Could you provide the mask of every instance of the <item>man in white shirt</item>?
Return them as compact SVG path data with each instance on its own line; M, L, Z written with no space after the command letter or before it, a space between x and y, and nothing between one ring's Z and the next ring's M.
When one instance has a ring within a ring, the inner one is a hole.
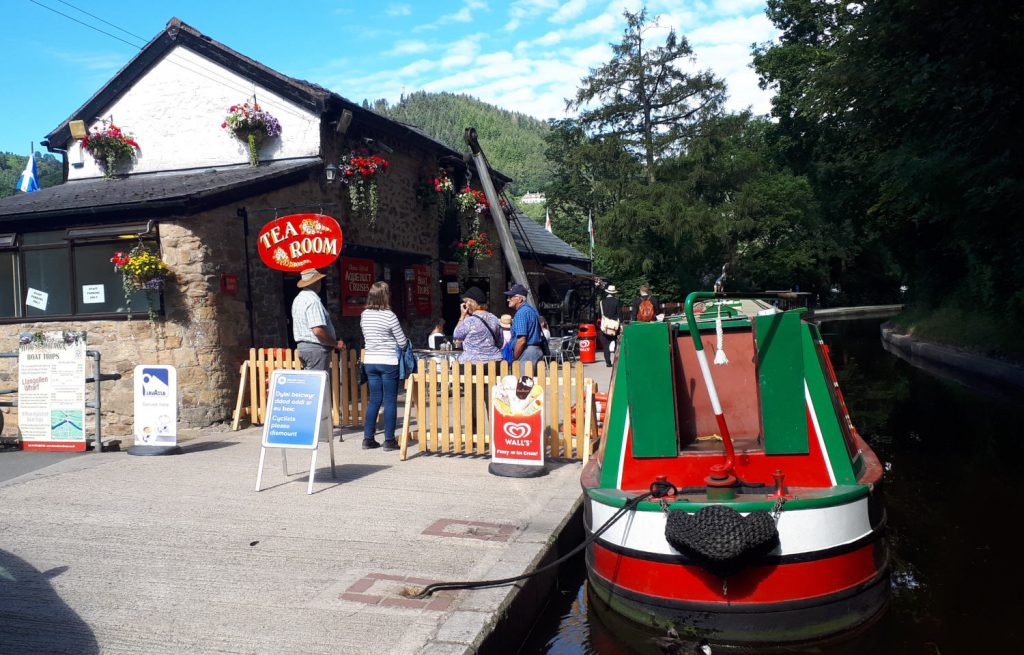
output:
M293 337L297 344L298 356L305 370L316 370L329 371L331 351L336 349L343 350L346 345L336 338L336 333L324 305L319 296L322 281L326 276L315 269L306 269L301 272L301 276L297 285L301 290L292 303L291 313L292 317Z

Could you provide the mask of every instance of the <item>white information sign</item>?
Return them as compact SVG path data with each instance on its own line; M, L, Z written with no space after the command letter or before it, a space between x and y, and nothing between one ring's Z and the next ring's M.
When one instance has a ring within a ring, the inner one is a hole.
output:
M35 308L45 311L48 303L48 293L36 289L30 288L27 291L25 303L29 306Z
M105 287L101 284L96 285L82 285L82 300L83 304L90 304L105 303Z
M19 344L18 418L24 450L85 450L86 440L84 427L85 411L85 377L86 333L82 331L52 331L20 334Z
M136 445L176 446L177 401L176 384L176 370L173 366L157 365L139 365L134 368L134 423L133 432Z
M335 463L329 402L326 392L327 384L327 373L322 371L310 371L276 370L271 373L271 377L256 487L256 491L260 491L266 451L268 447L287 449L306 449L312 451L307 493L311 494L314 480L317 450L322 435L326 435L330 448L332 477L335 476Z

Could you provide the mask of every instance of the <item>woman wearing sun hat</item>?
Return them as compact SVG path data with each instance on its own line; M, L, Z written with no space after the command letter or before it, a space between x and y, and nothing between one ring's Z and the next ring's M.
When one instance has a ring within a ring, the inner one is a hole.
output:
M611 367L613 354L616 349L621 329L620 325L622 304L617 297L618 291L615 285L609 285L605 290L606 296L600 301L601 327L598 334L600 339L607 368Z
M503 337L503 345L507 344L511 339L512 316L509 314L503 314L500 318L500 325Z

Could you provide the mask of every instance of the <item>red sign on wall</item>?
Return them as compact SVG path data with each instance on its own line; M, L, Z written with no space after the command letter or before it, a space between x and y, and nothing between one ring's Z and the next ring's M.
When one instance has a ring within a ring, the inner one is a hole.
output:
M431 312L431 282L430 267L426 265L417 265L413 267L414 269L414 283L415 287L414 291L415 305L417 314L421 316L429 316Z
M261 260L271 269L293 272L297 272L305 269L326 267L334 263L341 253L343 242L342 231L336 220L329 216L318 214L296 214L275 219L264 226L258 237L257 246Z
M373 260L357 259L347 257L342 259L340 267L341 273L342 316L359 316L365 307L368 292L374 280L374 264Z

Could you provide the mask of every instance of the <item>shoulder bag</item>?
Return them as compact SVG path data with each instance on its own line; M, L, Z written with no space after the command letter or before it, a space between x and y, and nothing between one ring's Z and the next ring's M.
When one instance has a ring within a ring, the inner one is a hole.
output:
M620 326L620 320L608 318L604 313L603 302L598 304L601 312L601 327L602 333L608 336L613 337L617 336Z

